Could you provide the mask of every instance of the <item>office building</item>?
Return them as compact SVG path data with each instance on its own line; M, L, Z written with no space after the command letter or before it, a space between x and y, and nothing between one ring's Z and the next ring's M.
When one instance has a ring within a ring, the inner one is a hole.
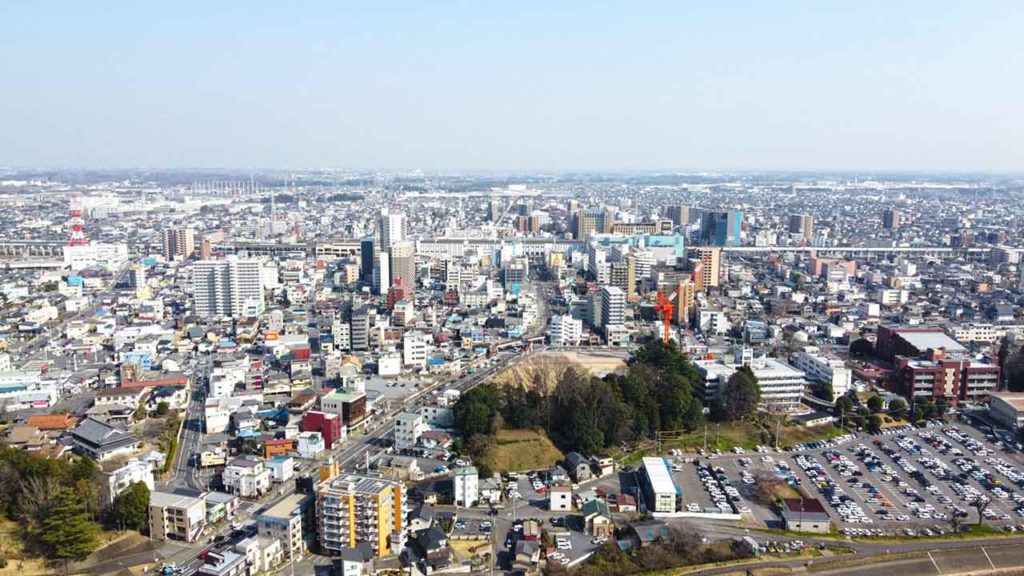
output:
M431 335L426 333L415 331L405 332L402 339L403 349L403 365L421 370L426 367L428 353L432 339Z
M794 367L804 372L809 380L828 383L832 386L833 394L832 401L841 396L845 395L852 385L852 371L845 367L843 360L827 358L804 351L800 351L791 358Z
M162 230L162 249L163 257L167 260L185 260L191 257L194 253L196 248L195 235L195 230L188 228L174 228Z
M401 288L402 298L411 302L415 300L416 277L415 243L410 241L400 241L392 244L390 248L390 285L395 285L398 279L402 279Z
M612 225L614 222L614 214L610 209L602 208L592 208L590 209L579 209L576 213L574 223L574 237L578 239L584 240L593 234L597 234L610 233Z
M379 226L380 250L388 250L395 244L404 240L405 234L405 214L398 212L391 212L385 209L380 213Z
M354 548L363 541L371 546L376 557L384 557L391 553L392 536L404 532L409 509L404 482L386 478L353 474L344 474L322 481L316 488L316 511L317 531L322 554L337 555L345 548Z
M702 220L700 234L700 238L703 244L710 246L740 246L742 222L743 215L741 211L715 211L705 213Z
M350 327L351 349L355 351L364 351L369 349L370 315L370 309L366 306L361 306L352 312Z
M163 541L174 540L189 543L193 543L197 541L205 525L206 513L206 504L202 499L164 492L155 491L150 493L149 516L149 533L152 539Z
M921 401L944 399L947 405L954 406L960 401L979 402L985 401L997 390L1000 374L1000 366L962 356L951 356L947 351L940 349L930 349L918 358L897 357L897 381L900 386L900 392L912 398L912 404Z
M718 360L694 360L694 366L701 378L696 391L706 404L722 399L722 394L728 380L743 363L749 365L758 381L760 392L759 409L771 412L789 412L799 408L806 381L803 372L786 363L775 359L765 357L753 358L748 349L739 349L738 362L728 363Z
M242 259L232 255L222 260L204 260L194 263L192 273L192 282L196 314L201 318L207 318L213 316L223 316L235 318L252 318L257 317L264 312L264 292L260 261L256 259Z

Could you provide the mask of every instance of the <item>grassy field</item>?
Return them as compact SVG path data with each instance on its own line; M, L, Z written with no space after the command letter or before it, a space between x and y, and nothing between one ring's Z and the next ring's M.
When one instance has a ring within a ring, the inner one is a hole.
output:
M21 529L19 525L5 518L0 517L0 557L7 559L7 567L0 569L0 575L31 575L52 573L53 569L46 566L44 559L36 557L26 557L20 536Z
M483 459L491 470L500 472L533 470L550 467L565 457L543 432L532 430L502 430L496 436L496 445Z

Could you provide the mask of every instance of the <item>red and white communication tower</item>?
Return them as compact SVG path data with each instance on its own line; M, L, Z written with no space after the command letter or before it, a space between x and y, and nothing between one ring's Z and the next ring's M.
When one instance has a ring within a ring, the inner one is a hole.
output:
M82 204L80 195L76 193L71 195L69 215L69 225L70 233L68 242L68 246L84 246L90 244L84 232L84 225Z

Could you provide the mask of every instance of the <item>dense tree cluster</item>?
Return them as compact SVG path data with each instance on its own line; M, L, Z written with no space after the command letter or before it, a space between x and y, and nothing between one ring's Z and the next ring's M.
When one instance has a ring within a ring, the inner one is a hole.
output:
M590 558L571 573L592 576L621 576L665 570L682 566L728 561L752 557L752 552L742 547L739 543L719 542L704 545L697 533L675 526L669 526L669 537L646 547L624 551L620 550L614 541L608 543L593 554ZM549 573L558 574L571 572L556 565L552 568L549 563Z
M23 529L22 535L28 549L49 559L67 560L81 560L96 549L102 521L108 523L111 527L140 529L145 526L149 502L149 490L144 484L134 485L117 499L112 507L108 507L101 501L98 466L94 460L84 457L52 459L35 455L15 448L3 447L0 451L0 512L9 518L19 521Z
M475 388L464 394L455 407L456 425L471 448L487 448L483 438L502 428L543 428L562 449L591 453L623 442L652 437L657 430L693 430L704 424L703 406L693 395L693 385L699 377L687 356L674 345L656 341L636 350L625 374L596 378L571 370L564 372L550 393L545 393L540 386L511 386L503 388L488 385Z

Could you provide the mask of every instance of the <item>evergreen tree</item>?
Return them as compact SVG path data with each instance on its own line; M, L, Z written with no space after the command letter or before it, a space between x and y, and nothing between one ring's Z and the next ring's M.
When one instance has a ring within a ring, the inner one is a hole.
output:
M68 560L82 560L97 548L98 526L90 518L80 497L71 490L64 490L58 495L56 503L49 515L43 522L40 539L49 549L50 557L63 559L66 565Z
M757 379L749 366L745 365L737 370L727 381L723 395L724 400L731 419L736 420L746 419L755 414L760 398L760 390Z
M116 527L141 531L147 524L147 519L150 500L150 492L145 483L136 482L116 498L111 509L111 516Z
M884 404L882 397L876 395L868 399L867 404L870 411L875 414L882 412Z

